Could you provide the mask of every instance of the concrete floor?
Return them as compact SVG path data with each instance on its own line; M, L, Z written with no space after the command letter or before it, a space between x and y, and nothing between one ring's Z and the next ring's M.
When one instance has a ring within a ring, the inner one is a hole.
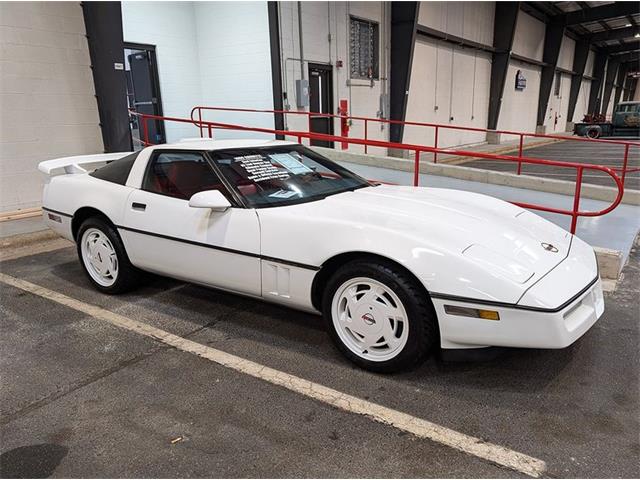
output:
M622 168L624 156L624 145L575 141L563 141L525 149L523 153L525 157L601 165L613 168ZM576 169L547 167L547 166L523 164L521 174L539 176L561 180L575 181ZM482 160L478 159L460 164L469 167L506 172L517 173L517 163L497 160ZM587 183L615 187L613 179L607 173L591 170L584 170L583 181ZM640 171L626 173L625 188L640 190ZM628 168L640 168L640 145L629 149Z
M2 374L0 434L0 477L513 477L519 474L428 440L416 438L363 416L340 411L316 401L119 328L60 304L0 283L0 367ZM617 292L606 296L607 308L599 322L579 341L565 350L508 350L492 361L450 364L433 358L414 371L396 375L375 375L353 367L332 347L318 317L203 288L153 276L140 290L116 298L95 293L84 276L72 246L0 262L0 271L198 342L544 460L550 477L638 477L640 402L638 304L640 253L634 249ZM33 249L47 248L39 241Z

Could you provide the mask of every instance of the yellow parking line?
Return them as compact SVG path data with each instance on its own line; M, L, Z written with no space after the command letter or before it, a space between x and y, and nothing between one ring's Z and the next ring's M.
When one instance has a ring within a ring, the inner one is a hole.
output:
M427 439L524 474L534 477L539 477L545 472L546 466L545 462L527 455L505 448L410 415L339 391L269 367L181 337L141 322L126 317L94 305L88 304L65 295L0 272L0 282L55 302L116 326L151 338L182 351L193 354L234 370L285 388L289 390L348 412L365 416L382 423L412 434L420 438Z

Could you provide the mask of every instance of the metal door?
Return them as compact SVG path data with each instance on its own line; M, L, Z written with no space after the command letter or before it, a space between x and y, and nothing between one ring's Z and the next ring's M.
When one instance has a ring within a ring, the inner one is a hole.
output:
M155 61L155 53L151 50L133 50L127 49L128 55L128 70L127 74L131 80L126 85L133 90L128 93L130 101L130 108L139 113L154 115L162 115L157 74L157 67ZM144 122L138 121L136 126L141 139L153 144L165 143L164 122L157 120L147 120Z
M332 135L334 131L333 126L333 118L320 115L313 115L313 113L328 114L333 114L332 68L330 65L314 64L309 63L309 70L310 106L310 131ZM322 140L317 140L311 139L311 145L333 148L333 142Z

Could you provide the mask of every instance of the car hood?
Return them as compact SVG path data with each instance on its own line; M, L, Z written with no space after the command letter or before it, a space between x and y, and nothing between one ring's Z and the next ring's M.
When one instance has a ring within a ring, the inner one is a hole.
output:
M500 275L518 283L525 283L549 271L564 259L569 252L572 236L566 231L552 223L515 205L484 195L459 190L380 185L330 197L327 203L332 204L332 210L342 212L349 216L355 212L359 222L403 231L407 234L419 236L429 241L434 240L452 253L461 254L470 261L492 270L495 275Z

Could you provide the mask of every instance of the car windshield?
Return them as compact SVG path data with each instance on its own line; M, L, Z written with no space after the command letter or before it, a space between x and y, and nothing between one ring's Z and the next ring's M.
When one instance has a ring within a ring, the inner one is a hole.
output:
M316 200L340 193L370 186L366 180L302 145L280 145L272 147L243 148L211 151L210 155L226 179L236 188L249 206L258 208L287 205Z

